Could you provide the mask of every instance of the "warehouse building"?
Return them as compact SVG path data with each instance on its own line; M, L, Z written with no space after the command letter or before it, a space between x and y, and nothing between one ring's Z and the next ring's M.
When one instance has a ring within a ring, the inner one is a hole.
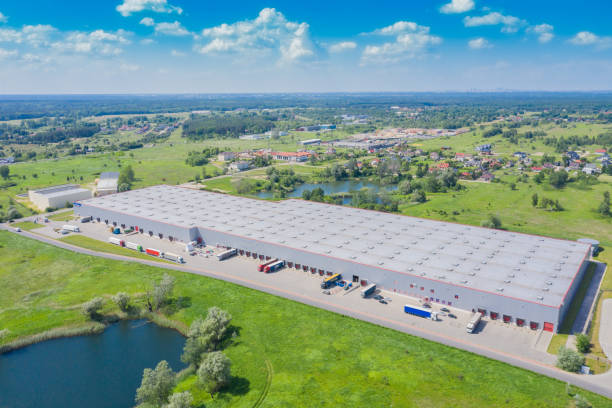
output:
M92 192L75 184L66 184L57 186L49 187L36 190L29 190L28 195L30 200L39 210L44 211L48 208L63 208L75 201L87 199L92 197Z
M116 193L118 190L118 186L119 172L102 172L97 182L96 189L96 196L102 196Z
M557 331L587 266L590 252L589 244L378 212L300 200L272 202L163 185L82 201L76 211L79 215L92 217L99 222L133 228L141 233L184 242L199 241L238 249L240 254L262 259L272 257L286 260L287 266L322 275L341 273L345 279L364 284L371 282L386 290L419 298L426 301L480 312L492 319L498 319L510 324L552 331Z

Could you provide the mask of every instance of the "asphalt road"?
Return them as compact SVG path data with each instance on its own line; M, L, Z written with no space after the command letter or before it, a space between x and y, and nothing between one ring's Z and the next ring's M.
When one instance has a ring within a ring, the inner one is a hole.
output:
M78 247L56 240L22 230L21 235L62 248L75 252L114 260L136 262L160 268L171 269L210 277L286 298L316 307L332 311L344 315L403 332L412 335L484 356L563 381L596 393L612 398L612 371L596 376L590 376L574 374L563 371L553 366L542 363L517 355L506 353L468 342L441 335L431 330L417 328L376 315L356 311L323 301L298 293L286 291L254 281L230 276L209 270L191 268L187 266L176 264L168 264L95 251ZM15 233L13 229L2 223L1 228Z

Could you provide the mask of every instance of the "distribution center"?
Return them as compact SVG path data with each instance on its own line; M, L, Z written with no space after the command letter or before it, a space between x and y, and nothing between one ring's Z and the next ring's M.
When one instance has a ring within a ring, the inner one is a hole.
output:
M162 185L82 201L75 206L76 213L107 224L135 229L140 233L181 242L195 241L237 249L240 254L263 259L270 257L285 260L289 267L324 275L340 272L345 279L364 284L375 283L379 288L441 304L480 312L492 319L499 319L507 323L551 331L557 331L588 264L590 244L570 241L346 207L295 199L273 202L178 187Z

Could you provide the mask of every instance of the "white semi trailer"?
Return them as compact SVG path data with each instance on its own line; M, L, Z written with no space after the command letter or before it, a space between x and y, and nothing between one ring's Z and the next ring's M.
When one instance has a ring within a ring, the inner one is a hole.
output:
M78 226L71 225L67 224L62 227L63 230L67 231L76 232L80 232L80 230Z
M468 333L473 333L476 329L481 320L482 316L481 313L477 312L473 314L473 315L468 323L466 328Z

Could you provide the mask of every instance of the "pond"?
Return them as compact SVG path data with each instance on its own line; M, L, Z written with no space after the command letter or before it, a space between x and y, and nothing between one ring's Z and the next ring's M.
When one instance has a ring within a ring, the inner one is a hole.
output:
M101 408L134 407L135 392L140 384L144 368L154 368L160 360L166 360L175 372L185 367L180 358L185 338L176 331L157 326L144 320L118 322L112 325L99 335L83 336L46 341L0 355L0 407L22 408L70 408L75 407Z
M363 188L370 188L376 192L387 191L392 191L397 189L397 185L381 186L380 184L364 181L347 180L345 181L337 181L317 184L315 183L305 183L296 186L294 191L286 194L288 198L302 197L303 190L312 190L321 187L326 195L339 193L343 193L360 190ZM262 198L272 198L275 194L270 191L263 191L256 194L257 197ZM350 202L350 197L347 201Z

